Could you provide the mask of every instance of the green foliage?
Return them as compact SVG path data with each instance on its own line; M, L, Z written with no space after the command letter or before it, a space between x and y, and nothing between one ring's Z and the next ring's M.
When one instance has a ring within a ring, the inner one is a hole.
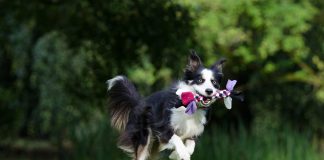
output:
M112 0L108 1L100 0L94 2L89 0L53 1L44 1L32 0L27 3L9 0L0 2L0 12L1 16L0 35L0 136L7 141L21 138L46 140L57 148L59 158L88 159L129 159L113 145L118 135L110 129L106 112L106 80L118 74L125 74L136 84L140 92L145 95L168 86L175 80L181 78L189 48L195 48L201 56L207 67L212 64L220 57L226 57L228 62L225 68L225 78L238 79L240 89L244 91L246 102L235 104L231 111L216 106L212 111L211 121L227 129L240 123L250 127L223 131L221 127L203 136L192 159L320 159L323 151L316 152L316 146L321 146L321 136L324 132L324 112L323 108L324 98L324 2L320 0L302 0L298 1L286 0L199 0L195 1L145 0ZM65 149L65 143L72 144Z
M172 79L171 78L172 73L170 68L166 67L164 67L158 70L157 68L153 66L153 64L149 62L147 57L143 57L141 61L141 65L136 65L128 69L128 74L130 79L139 86L138 88L142 93L146 94L150 94L152 91L152 87L148 87L146 86L151 86L158 82L159 82L160 86L166 86L171 83Z
M275 54L279 54L279 51L284 52L299 52L295 54L305 54L306 50L303 38L301 34L309 30L310 26L309 22L315 14L316 9L310 3L306 1L302 3L295 3L291 1L278 1L274 0L270 1L229 0L219 0L217 1L204 0L200 1L186 1L185 4L191 7L198 19L198 26L196 30L198 37L207 53L212 53L216 50L228 56L243 58L243 66L257 60L263 60Z
M269 1L227 0L209 1L211 0L202 0L200 1L180 1L178 2L190 8L197 22L197 26L195 30L197 36L197 40L205 52L204 56L208 57L207 61L210 65L214 62L216 57L225 56L229 58L229 62L226 68L230 68L225 72L230 78L234 77L243 83L243 89L249 91L245 93L249 104L247 107L253 114L254 124L263 124L254 126L257 127L267 126L280 128L280 125L287 122L300 127L314 126L316 124L322 125L315 127L316 130L323 131L323 116L316 115L324 115L323 109L321 109L323 105L323 67L324 62L322 59L324 50L319 50L312 46L312 39L309 33L317 34L312 30L322 31L323 25L313 26L319 20L313 17L320 16L323 5L313 5L311 1L302 1L298 2L286 0L282 1L275 0ZM212 55L216 50L217 56ZM288 120L284 118L287 116L291 118ZM311 118L305 115L313 115ZM313 42L317 43L319 39ZM314 53L315 49L318 53Z

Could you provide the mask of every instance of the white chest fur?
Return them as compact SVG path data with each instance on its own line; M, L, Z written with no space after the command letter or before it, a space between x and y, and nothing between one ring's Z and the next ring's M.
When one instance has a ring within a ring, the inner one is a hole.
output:
M198 109L193 115L189 115L185 113L186 108L182 106L180 107L171 109L172 112L171 117L171 125L173 128L176 134L182 139L191 138L195 136L199 136L204 130L204 125L206 122L206 116L205 118L206 113L204 110L200 110Z

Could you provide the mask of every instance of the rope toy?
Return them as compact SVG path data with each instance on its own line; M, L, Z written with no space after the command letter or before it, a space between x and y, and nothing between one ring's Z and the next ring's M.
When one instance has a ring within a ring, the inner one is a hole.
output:
M195 94L191 92L182 92L181 95L181 100L183 105L186 106L186 111L184 112L190 115L194 114L196 112L197 108L204 109L208 109L208 105L209 106L217 100L222 98L224 99L224 103L227 109L231 109L232 107L232 97L240 100L243 101L243 97L241 96L241 92L235 91L233 89L237 82L236 80L228 80L226 85L226 89L217 91L215 94L210 97L205 97L198 94Z

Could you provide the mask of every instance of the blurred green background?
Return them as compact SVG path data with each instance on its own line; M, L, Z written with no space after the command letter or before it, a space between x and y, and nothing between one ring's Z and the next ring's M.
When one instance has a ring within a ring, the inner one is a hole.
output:
M324 0L157 0L32 0L28 1L16 0L0 0L0 159L72 159L85 160L130 159L116 147L117 133L109 126L108 115L106 109L106 80L118 74L127 75L136 85L143 95L165 88L176 80L180 79L187 60L188 50L193 48L199 53L204 63L208 66L221 57L226 57L228 61L225 68L225 79L237 79L239 89L244 91L246 101L242 103L234 102L232 110L226 110L222 102L216 103L210 111L209 123L199 141L192 159L253 160L324 160ZM166 154L161 154L162 159L167 158Z

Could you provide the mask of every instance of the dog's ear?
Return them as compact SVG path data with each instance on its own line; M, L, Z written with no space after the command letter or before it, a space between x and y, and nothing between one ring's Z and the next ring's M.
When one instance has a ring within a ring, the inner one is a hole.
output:
M195 50L190 50L190 54L188 58L188 63L186 67L186 72L194 72L198 70L201 66L202 64L200 59Z
M224 58L219 59L214 65L212 65L211 69L217 71L222 72L224 64L226 61L226 59Z

